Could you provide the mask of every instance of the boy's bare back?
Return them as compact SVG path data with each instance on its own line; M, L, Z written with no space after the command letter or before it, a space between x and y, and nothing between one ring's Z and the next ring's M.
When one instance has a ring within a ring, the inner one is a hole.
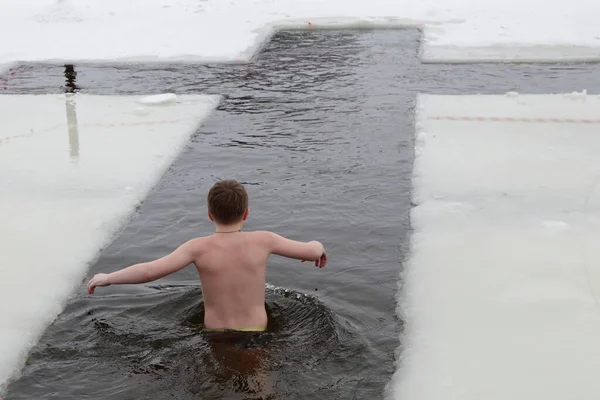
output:
M200 277L203 292L205 312L205 326L210 329L263 330L267 324L265 304L266 262L271 253L293 258L313 260L321 257L323 253L322 246L316 242L304 243L289 240L270 232L261 231L255 232L234 232L216 233L210 236L196 239L191 242L194 255L194 261Z
M247 196L244 187L235 181L222 181L215 184L209 193L209 219L216 224L215 234L190 240L168 255L160 259L145 263L137 264L110 274L96 274L88 284L88 292L93 294L96 287L114 284L129 284L150 282L175 272L191 264L195 265L199 273L204 299L205 316L204 323L207 329L225 329L261 331L267 327L267 318L265 306L266 263L269 256L273 254L300 260L314 261L316 266L322 268L327 264L327 258L323 245L317 241L307 242L293 241L273 233L264 231L250 232L241 232L242 227L248 215Z
M217 233L208 237L200 238L196 241L197 253L195 264L200 277L204 299L205 317L205 326L210 329L227 328L237 329L262 328L267 326L267 316L265 310L266 261L270 253L268 234L261 232L237 232L233 233Z

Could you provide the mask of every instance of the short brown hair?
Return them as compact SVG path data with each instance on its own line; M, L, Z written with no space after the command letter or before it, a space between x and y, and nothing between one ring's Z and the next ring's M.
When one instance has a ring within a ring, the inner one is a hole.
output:
M216 222L224 225L236 223L241 221L248 207L248 196L245 187L235 180L222 180L213 185L208 194L208 209Z

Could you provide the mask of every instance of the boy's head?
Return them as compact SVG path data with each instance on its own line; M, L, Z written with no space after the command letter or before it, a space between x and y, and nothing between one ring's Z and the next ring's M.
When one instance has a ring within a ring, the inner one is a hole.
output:
M208 194L208 208L209 218L218 224L229 225L241 222L247 218L248 210L248 196L246 190L242 184L234 180L223 180L214 184Z

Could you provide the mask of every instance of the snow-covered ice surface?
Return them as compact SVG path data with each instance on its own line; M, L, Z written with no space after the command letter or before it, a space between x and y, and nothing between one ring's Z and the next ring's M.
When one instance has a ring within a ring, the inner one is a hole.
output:
M289 0L285 1L267 0L128 0L30 0L26 1L0 0L0 29L3 33L3 43L0 49L0 64L22 61L70 60L75 61L213 61L232 62L248 60L276 28L367 27L389 27L418 26L424 29L422 56L427 61L512 60L600 59L600 2L593 0L576 0L569 2L550 2L542 0L487 0L475 2L470 0L383 0L376 1L354 0Z
M45 329L61 311L65 301L81 283L89 264L112 238L178 155L200 123L216 106L219 96L179 96L176 103L165 105L140 106L139 97L72 95L0 95L0 189L0 248L0 387L20 367L28 351Z
M398 310L406 319L401 358L394 384L396 399L446 400L539 399L552 400L579 399L594 400L600 392L600 306L600 185L600 97L580 93L548 96L511 94L504 96L420 96L418 101L416 155L413 177L413 196L411 254L405 268Z

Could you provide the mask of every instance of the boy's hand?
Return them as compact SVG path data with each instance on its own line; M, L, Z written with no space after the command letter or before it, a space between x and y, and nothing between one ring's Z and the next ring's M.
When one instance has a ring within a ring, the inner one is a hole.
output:
M315 266L319 268L324 268L327 263L327 256L325 252L325 250L319 259L320 260L315 261Z
M319 268L322 268L326 266L327 262L327 256L325 252L326 251L324 251L318 260L315 261L315 266ZM302 260L302 262L305 262L307 260Z
M88 286L88 293L90 294L94 294L94 291L96 287L100 287L109 286L110 284L108 281L108 274L99 273L101 274L97 274L89 281Z

